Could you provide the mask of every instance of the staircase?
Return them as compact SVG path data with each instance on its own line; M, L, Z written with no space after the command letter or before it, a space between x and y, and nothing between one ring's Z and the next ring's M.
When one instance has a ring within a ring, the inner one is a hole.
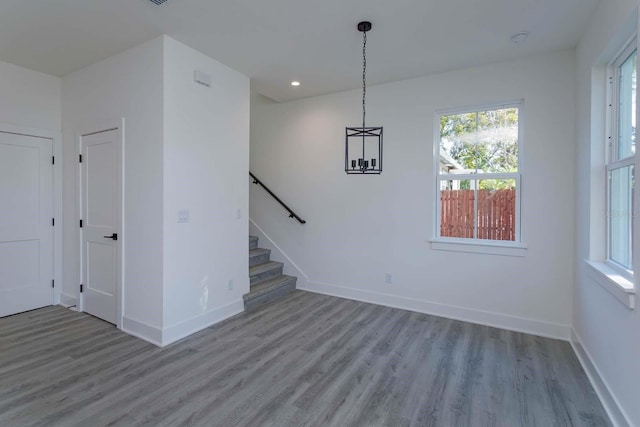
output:
M258 237L254 236L249 236L249 264L250 286L250 293L243 296L245 309L250 310L287 295L295 291L297 278L292 276L282 275L283 263L279 262L270 261L270 249L258 248Z

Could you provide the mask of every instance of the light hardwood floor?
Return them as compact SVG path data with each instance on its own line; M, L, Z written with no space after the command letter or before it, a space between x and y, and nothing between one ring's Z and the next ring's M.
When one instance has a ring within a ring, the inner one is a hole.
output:
M249 313L244 313L163 349L129 336L96 318L59 307L51 307L0 319L0 426L216 426L590 426L610 426L602 407L568 343L400 310L299 291L282 300Z

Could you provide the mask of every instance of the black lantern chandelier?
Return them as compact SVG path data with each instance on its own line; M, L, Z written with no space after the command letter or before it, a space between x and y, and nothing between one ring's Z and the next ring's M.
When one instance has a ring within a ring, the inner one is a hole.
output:
M346 127L345 152L345 172L348 174L380 174L382 171L382 151L383 131L383 127L367 127L365 122L366 118L366 69L367 65L366 54L367 32L371 30L372 26L371 22L365 21L358 23L357 30L363 33L363 48L362 52L363 56L362 91L362 127Z

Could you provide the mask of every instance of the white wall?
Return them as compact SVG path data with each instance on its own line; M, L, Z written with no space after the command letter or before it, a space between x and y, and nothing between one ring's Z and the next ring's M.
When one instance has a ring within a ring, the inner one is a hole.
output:
M123 118L125 122L124 165L124 292L123 329L160 345L165 345L243 310L242 294L248 293L248 222L249 82L248 78L166 36L163 36L67 76L63 80L63 128L66 160L65 183L66 193L65 292L76 296L78 286L77 167L77 133ZM207 88L194 82L195 69L211 74L212 86ZM177 223L180 210L189 210L189 222ZM233 281L233 289L229 290L229 281Z
M140 328L153 330L162 328L162 299L163 225L162 220L163 192L163 38L158 38L63 77L63 105L65 239L64 252L65 257L64 292L69 297L77 296L79 281L79 244L77 185L78 166L77 159L78 133L92 129L102 130L103 124L125 119L124 155L125 173L124 196L124 215L125 229L122 235L126 257L124 267L124 311L125 325L132 322Z
M628 309L602 287L594 282L588 275L584 260L590 258L601 259L604 254L604 232L605 216L603 159L604 151L602 144L603 137L604 108L598 101L602 99L604 82L604 64L615 55L615 51L637 27L636 10L638 3L633 0L613 0L600 3L578 47L577 54L577 141L577 182L582 183L576 190L576 283L574 291L574 308L573 323L575 331L575 345L596 385L613 419L621 425L640 425L640 339L640 311ZM634 233L634 247L638 249L640 242L640 230L637 217ZM633 260L637 270L640 258L637 249Z
M212 59L170 38L165 37L164 62L164 245L164 291L163 342L168 343L243 310L242 294L249 292L248 265L248 178L249 156L249 79ZM194 69L211 75L211 88L194 82ZM178 213L182 210L189 210L189 222L178 224ZM228 289L229 280L233 281L233 290Z
M61 79L56 77L41 73L0 61L0 123L56 131L60 131L61 125Z
M344 126L359 125L361 91L353 91L277 104L253 97L251 133L251 170L308 222L299 226L258 187L250 187L250 218L300 267L309 280L307 289L568 339L571 319L571 287L573 280L574 106L574 52L573 50L367 88L367 125L384 127L384 170L381 176L347 176L344 171ZM429 240L434 236L434 185L433 159L434 112L439 109L525 99L522 184L522 232L527 249L524 258L432 250ZM394 284L385 284L385 272L393 273Z

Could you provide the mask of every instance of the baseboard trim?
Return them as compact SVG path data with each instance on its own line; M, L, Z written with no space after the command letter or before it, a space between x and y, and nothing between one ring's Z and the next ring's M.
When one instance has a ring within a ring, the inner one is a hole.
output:
M121 330L128 334L160 347L162 347L162 329L148 324L144 322L124 316L123 318Z
M606 381L601 375L599 370L593 361L588 352L583 345L580 337L572 327L570 343L577 357L607 413L614 426L619 427L630 427L631 425L625 413L619 404L618 400L612 392Z
M240 299L221 307L216 308L187 320L178 323L162 330L162 346L166 346L215 324L227 319L244 311L244 301Z
M77 300L76 296L61 292L60 295L60 299L59 304L67 308L74 306L77 306Z
M285 264L284 269L284 273L296 276L297 278L297 288L304 287L309 282L309 278L304 272L274 241L253 219L249 218L250 226L250 233L255 233L259 239L266 239L269 243L263 247L272 250L272 260L283 262Z
M567 341L570 339L570 326L512 316L462 307L449 305L393 295L311 281L307 281L307 285L298 287L299 289L322 294L386 306L412 311L478 324L545 337Z

